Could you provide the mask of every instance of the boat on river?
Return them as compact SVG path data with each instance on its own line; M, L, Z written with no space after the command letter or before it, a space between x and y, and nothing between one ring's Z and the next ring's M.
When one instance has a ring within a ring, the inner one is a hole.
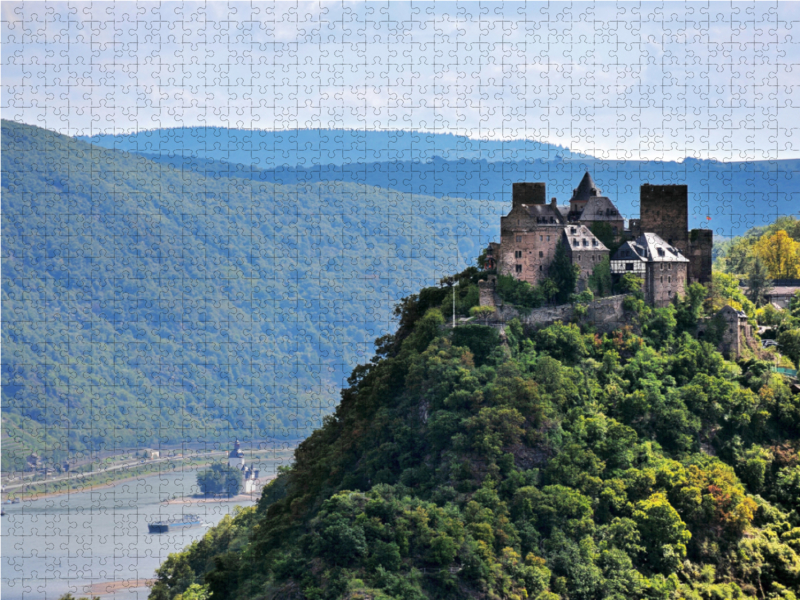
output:
M186 514L168 519L156 521L148 524L149 533L167 533L172 530L201 525L202 521L198 515L190 514Z

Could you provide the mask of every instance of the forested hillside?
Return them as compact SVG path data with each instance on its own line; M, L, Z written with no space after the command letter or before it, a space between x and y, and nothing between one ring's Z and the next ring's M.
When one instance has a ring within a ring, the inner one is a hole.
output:
M122 152L104 149L36 127L2 121L3 468L22 468L26 456L35 450L45 460L92 448L144 447L187 440L228 443L233 439L303 440L332 410L349 372L371 354L372 340L393 328L392 308L397 300L455 269L458 243L462 258L477 256L499 222L499 215L479 202L406 195L357 184L324 183L284 186L235 178L205 177Z
M150 600L199 599L355 599L494 598L554 600L635 599L751 599L796 600L800 582L800 396L792 394L788 381L763 361L727 362L712 346L693 337L696 319L703 314L703 287L691 286L686 299L668 308L649 310L631 296L629 325L603 336L584 325L558 323L533 332L512 321L502 332L478 325L443 328L447 289L427 288L400 305L401 321L395 334L378 340L376 357L353 371L339 407L296 451L294 464L265 489L258 506L226 519L183 553L172 555L162 566Z

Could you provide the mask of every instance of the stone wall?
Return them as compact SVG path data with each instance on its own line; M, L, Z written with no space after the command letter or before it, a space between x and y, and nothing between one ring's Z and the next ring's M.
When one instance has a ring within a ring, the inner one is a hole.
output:
M514 318L519 318L522 323L529 326L544 327L557 321L568 322L574 319L575 306L571 304L538 308L532 310L526 314L522 314L516 309L509 305L502 305L498 304L498 309L494 316L489 320L488 324L503 324ZM624 295L619 295L596 300L589 304L584 321L593 323L601 331L610 331L627 323L623 306Z
M517 230L511 229L501 230L501 248L499 252L499 273L505 275L511 275L532 285L537 285L547 278L549 267L553 260L557 244L560 242L564 226L560 224L550 225L537 225L528 218ZM517 264L521 266L521 272L516 271Z
M657 308L669 305L674 297L684 295L687 279L688 263L656 262L651 262L646 264L645 287L645 299L648 304Z
M478 282L479 292L479 306L490 306L495 307L496 305L495 293L496 283L496 276L490 276L488 281L486 280L481 280Z

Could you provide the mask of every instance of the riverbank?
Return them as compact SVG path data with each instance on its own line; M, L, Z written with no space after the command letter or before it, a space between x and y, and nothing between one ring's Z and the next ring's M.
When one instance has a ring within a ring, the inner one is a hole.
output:
M189 467L200 468L208 466L211 462L201 462L187 461L178 468L167 468L162 470L156 467L163 465L143 465L144 468L134 468L127 471L120 471L111 476L105 473L98 473L91 477L84 477L72 483L68 480L56 482L40 482L29 484L24 492L18 492L3 494L2 500L4 505L8 499L16 498L23 502L28 502L66 495L111 488L121 483L139 480L143 477L155 475L161 472L171 473Z
M183 505L216 503L225 502L257 502L261 494L263 487L276 478L272 477L256 479L256 491L250 494L240 494L236 496L226 497L185 496L181 498L170 499L164 503L168 504L185 504Z
M120 591L130 591L149 588L155 583L156 579L131 579L123 580L111 581L93 584L84 587L84 593L88 593L91 597L102 597L108 595L112 595Z
M179 456L156 459L122 468L116 468L98 472L77 474L50 481L44 480L6 486L0 500L5 505L7 500L18 499L24 503L64 495L105 489L122 483L157 474L185 470L194 470L206 467L214 462L218 453L212 455L198 456ZM252 455L251 461L277 460L288 463L292 461L293 449L288 449L280 452L270 451L257 452ZM221 457L228 453L219 453Z

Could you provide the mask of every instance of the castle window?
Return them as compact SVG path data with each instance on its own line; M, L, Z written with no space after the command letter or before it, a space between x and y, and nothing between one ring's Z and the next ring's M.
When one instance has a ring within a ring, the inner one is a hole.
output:
M571 234L575 235L577 232L576 228L574 227L572 227L571 230Z
M543 237L544 236L540 235L540 242L543 241Z
M669 263L668 266L668 270L671 270L671 263Z
M543 251L539 251L539 257L542 258L543 256Z
M550 241L550 237L548 234L547 239L548 243Z
M660 279L660 283L663 283L663 275Z
M520 235L516 236L516 242L521 242L522 240L522 236L518 236Z
M522 251L515 251L515 258L521 258L522 256Z
M668 277L668 283L671 283L671 277Z
M633 271L633 263L629 262L627 263L626 263L625 267L627 271Z
M522 271L522 265L517 264L515 267L516 274L517 273L521 273Z
M580 245L578 240L576 239L573 240L573 245L574 247L578 247Z
M665 255L663 248L659 248L657 249L659 257L664 257Z
M584 239L583 242L583 246L586 247L588 246L588 240Z
M592 244L594 247L598 246L598 241L595 239L592 240Z
M543 265L540 264L539 266L539 270L542 271L543 271Z

